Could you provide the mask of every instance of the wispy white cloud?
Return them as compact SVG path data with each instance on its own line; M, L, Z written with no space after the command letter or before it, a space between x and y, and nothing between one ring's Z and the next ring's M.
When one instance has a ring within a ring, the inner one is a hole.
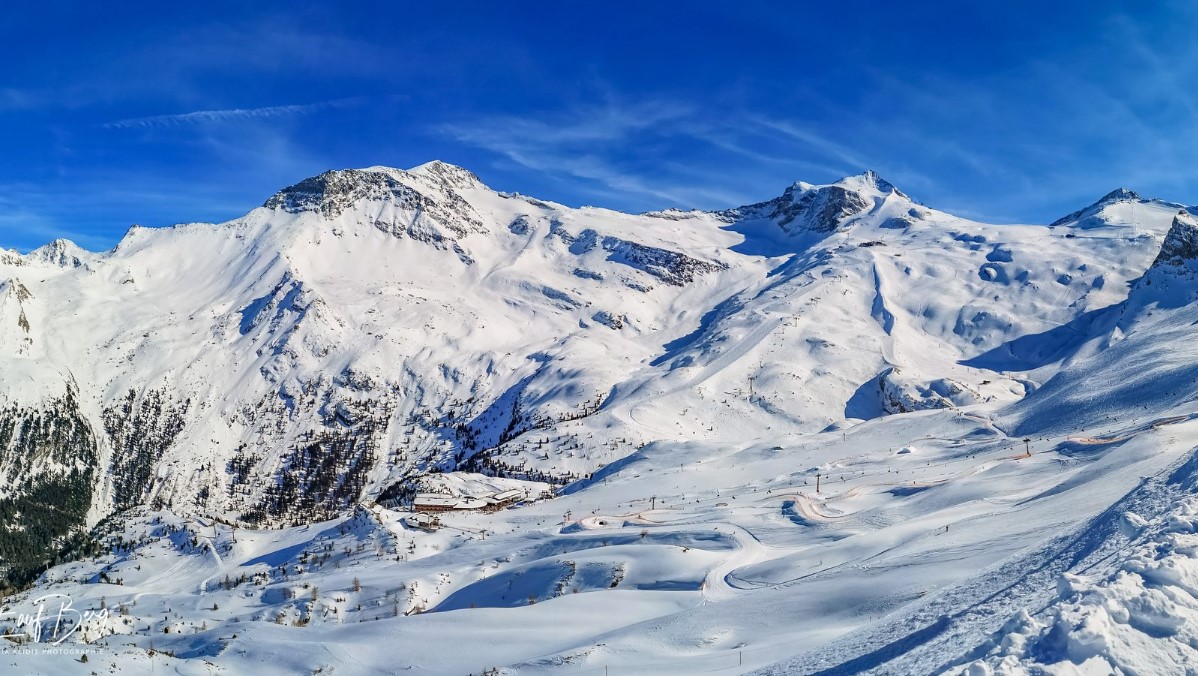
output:
M755 118L736 110L721 110L715 115L710 107L662 99L626 103L609 96L600 104L577 105L553 112L526 116L496 116L440 125L435 129L458 142L499 155L510 163L571 184L577 191L613 200L623 208L675 206L709 208L724 208L765 199L798 178L837 177L865 167L857 153L786 123ZM775 138L784 130L790 138L807 141L806 152L786 153ZM844 164L853 171L841 171Z
M680 185L668 180L659 164L651 181L644 174L645 168L633 168L625 155L630 143L694 134L695 108L685 104L659 100L623 105L610 101L600 105L577 106L554 114L535 117L499 116L441 125L436 129L461 143L490 151L521 167L559 178L581 180L581 191L604 197L632 194L675 205L690 205L724 199L737 200L735 193L699 184ZM652 158L641 156L641 161L652 166Z
M849 166L854 170L873 168L874 164L859 154L854 150L833 141L824 136L790 122L777 120L753 115L749 120L755 124L790 138L808 146L819 154Z
M566 144L589 143L622 140L639 131L650 130L685 117L691 113L691 108L668 102L652 101L629 106L608 105L576 107L556 114L536 117L510 116L499 116L477 119L468 122L443 124L438 128L459 141L485 148L506 156L511 160L530 168L542 168L537 156L549 148Z
M245 120L259 120L284 116L301 115L332 108L340 108L360 104L364 99L355 97L305 104L284 105L252 108L238 108L194 111L185 113L148 116L121 120L105 124L105 128L122 129L144 127L168 127Z
M331 162L306 147L285 130L269 124L239 124L205 127L188 140L188 148L193 150L196 158L174 171L156 172L145 167L107 167L90 171L68 171L40 182L20 181L0 182L0 248L13 246L24 252L57 238L69 239L92 251L109 250L129 225L163 226L183 222L220 222L238 217L260 204L277 189L328 168ZM211 180L217 174L222 180Z

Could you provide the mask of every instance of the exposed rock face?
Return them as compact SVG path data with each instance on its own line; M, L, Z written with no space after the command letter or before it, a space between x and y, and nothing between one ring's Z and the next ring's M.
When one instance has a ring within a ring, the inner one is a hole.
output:
M861 194L836 186L830 186L822 189L802 192L796 195L793 187L783 196L792 199L788 205L785 201L776 207L770 216L778 220L780 226L789 232L797 227L817 232L830 232L836 230L842 221L861 212L871 205Z
M0 281L0 340L13 345L16 355L28 355L33 343L31 336L32 327L26 311L26 305L33 296L29 289L18 279L14 278L10 280Z
M0 250L0 265L12 266L16 267L28 264L24 257L16 251L8 250Z
M601 236L592 229L585 230L577 236L572 236L559 226L554 232L555 236L570 244L570 252L580 256L600 248L609 253L607 260L623 264L639 270L673 286L682 286L694 281L697 276L727 269L726 264L700 260L676 251L650 246L611 236ZM583 277L592 276L583 270L581 275L577 270L576 275Z
M422 195L387 174L358 170L332 170L304 180L277 193L267 200L263 206L269 209L280 209L290 212L315 211L327 218L335 217L362 200L386 200L412 208L419 208L426 202Z
M673 286L682 286L693 281L697 276L726 269L727 266L721 263L702 261L678 252L644 245L613 237L603 237L602 247L611 253L609 260L623 263L639 269Z
M477 175L462 167L446 163L438 160L427 163L408 171L408 174L424 177L438 184L440 188L446 191L479 188L485 187Z
M264 208L296 213L313 212L329 220L338 218L363 202L376 202L391 208L376 210L377 215L368 222L371 226L394 236L428 243L439 249L454 251L463 263L470 264L474 261L458 241L471 233L486 232L480 216L457 191L466 187L482 187L481 183L470 171L435 161L408 172L393 170L335 170L304 180L277 193L264 203Z
M1186 211L1181 211L1174 219L1162 245L1160 252L1154 262L1153 267L1171 266L1180 267L1191 261L1198 260L1198 223L1193 216Z
M37 260L61 267L72 268L88 268L88 260L94 258L94 254L85 251L73 243L63 239L58 239L29 253L31 259Z
M980 399L977 393L956 380L944 378L923 382L910 378L896 368L891 368L879 378L879 383L882 399L882 409L889 414L905 413L914 411L949 408L977 403Z
M875 197L895 194L906 197L893 186L870 170L862 174L847 178L835 184L817 187L802 183L797 183L788 188L780 197L764 202L718 213L722 217L730 221L757 218L767 218L775 221L787 233L807 232L828 233L835 232L848 221L872 208L875 203Z
M593 315L592 319L597 322L606 326L611 329L616 330L623 328L627 318L623 315L618 315L606 310L601 310Z
M366 170L337 170L326 172L284 189L267 200L263 206L269 209L280 209L291 212L314 211L329 219L336 217L362 201L376 201L387 202L404 210L434 219L460 235L480 229L482 225L471 207L457 194L435 190L420 190L386 172ZM443 188L465 181L459 174L432 173L438 184Z

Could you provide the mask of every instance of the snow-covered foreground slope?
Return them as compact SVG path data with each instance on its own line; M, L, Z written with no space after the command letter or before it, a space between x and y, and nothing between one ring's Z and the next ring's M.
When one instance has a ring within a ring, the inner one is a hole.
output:
M593 484L564 496L491 514L445 515L434 533L404 527L401 514L379 507L349 518L274 531L238 529L206 519L134 511L107 525L114 554L50 569L36 588L8 600L6 617L35 612L35 599L62 593L78 607L111 609L113 616L68 639L88 642L90 668L115 662L123 673L185 662L198 673L292 673L323 668L345 673L475 673L498 666L514 673L739 673L777 663L769 673L855 672L922 673L984 661L1089 659L1098 652L1016 651L994 634L1035 634L1052 622L1081 622L1084 602L1071 600L1082 584L1058 591L1063 574L1088 575L1104 590L1103 570L1134 571L1146 554L1125 552L1129 539L1157 547L1159 528L1191 489L1198 419L1181 413L1093 430L1096 436L1036 438L1029 457L988 418L948 411L915 413L864 423L841 433L789 436L770 443L671 442L651 445ZM1184 646L1169 646L1189 617L1179 608L1168 635L1143 630L1138 613L1159 624L1174 606L1159 600L1149 608L1131 599L1132 616L1098 639L1082 632L1069 646L1107 640L1112 660L1140 660L1144 650L1184 655ZM70 661L37 652L4 655L22 669L70 672ZM1013 630L1008 621L1023 611L1033 617Z
M492 192L466 170L435 162L418 168L333 171L284 190L240 220L131 231L114 251L95 255L61 241L27 255L0 254L0 512L8 528L0 558L13 582L31 579L63 545L77 561L56 566L5 604L0 625L20 634L47 593L102 613L66 640L95 650L86 663L26 647L0 656L22 670L274 672L562 673L832 673L1061 668L1077 663L1099 672L1188 656L1184 521L1191 451L1198 445L1198 355L1189 334L1198 319L1198 227L1184 207L1118 191L1050 226L990 226L923 207L871 172L822 187L799 183L769 202L713 213L667 211L636 216ZM525 502L503 510L447 512L433 529L420 528L410 509L415 493L456 494L465 503L515 487ZM1166 548L1172 564L1143 563ZM80 534L95 523L99 545Z

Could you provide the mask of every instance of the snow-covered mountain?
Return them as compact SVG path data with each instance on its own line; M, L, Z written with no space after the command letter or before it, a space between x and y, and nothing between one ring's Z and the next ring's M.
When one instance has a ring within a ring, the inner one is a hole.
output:
M980 224L923 206L871 171L827 185L796 183L773 200L716 212L670 210L634 215L495 192L465 169L434 161L417 168L331 171L284 189L236 221L133 229L110 252L92 253L60 240L26 255L0 251L0 513L9 532L0 542L0 560L13 583L29 581L61 550L75 557L98 551L86 528L124 542L97 565L83 561L46 572L35 591L101 573L165 597L224 593L212 622L314 618L280 591L299 578L347 582L309 563L324 544L370 543L382 564L346 553L368 583L346 594L389 608L453 611L467 630L483 631L509 605L549 627L559 615L529 603L627 612L628 622L581 628L563 642L525 642L496 658L447 661L444 672L520 663L528 672L611 660L632 666L752 645L750 664L835 665L901 634L918 613L970 600L970 576L1077 528L1135 486L1129 471L1158 472L1178 458L1189 434L1181 416L1198 396L1191 328L1198 319L1198 210L1118 190L1048 226ZM491 532L492 538L459 542L406 528L394 516L417 492L470 493L481 486L563 496L509 512L460 515L462 533ZM963 669L1043 654L971 651L998 628L978 621L948 648ZM261 573L269 570L251 608L210 583L220 574ZM326 603L323 620L372 619L341 601ZM815 625L787 610L800 591L820 617ZM410 627L428 641L440 626L431 612ZM792 636L765 630L763 617L785 617ZM1164 426L1175 436L1154 454L1149 436ZM246 629L259 641L284 640L274 629ZM328 543L305 530L329 519ZM706 636L690 654L679 643L684 635ZM634 624L670 615L672 629ZM140 534L187 534L152 545ZM869 607L891 622L875 631ZM945 528L944 540L928 541L928 527ZM408 580L402 604L391 578ZM949 533L963 519L981 530ZM930 587L957 590L925 600ZM570 600L568 587L598 600ZM1036 441L1038 454L1012 461Z

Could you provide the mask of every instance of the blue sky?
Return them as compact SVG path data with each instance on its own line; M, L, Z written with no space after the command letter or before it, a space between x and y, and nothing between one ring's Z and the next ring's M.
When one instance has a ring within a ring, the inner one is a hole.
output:
M258 205L277 189L327 169L383 164L405 168L438 158L471 168L493 187L561 201L631 210L677 207L719 208L770 198L794 181L825 182L870 168L930 206L994 222L1048 222L1120 186L1185 203L1198 203L1198 5L1190 2L947 2L768 3L724 2L180 3L34 3L8 8L0 29L0 158L0 246L26 250L62 236L93 249L111 248L129 225L228 220Z

